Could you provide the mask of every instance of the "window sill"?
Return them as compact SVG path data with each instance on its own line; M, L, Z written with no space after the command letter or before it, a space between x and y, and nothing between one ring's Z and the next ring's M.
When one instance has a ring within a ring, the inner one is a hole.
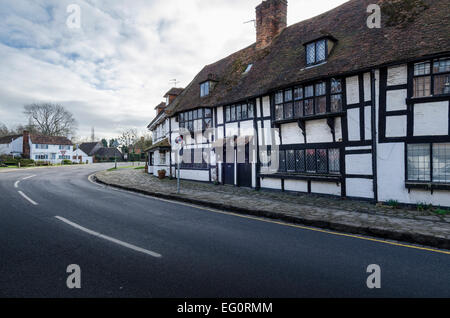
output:
M423 97L417 97L407 98L406 101L407 104L418 103L436 102L439 101L448 101L450 98L450 94L442 94L444 95L439 95Z
M279 178L284 179L301 180L305 180L310 181L308 180L320 181L337 182L337 183L341 182L342 178L341 175L315 174L305 174L282 172L278 172L276 173L271 174L269 173L259 174L259 177L263 178Z
M413 189L421 189L433 191L434 190L450 190L450 184L448 183L425 182L418 182L406 181L405 186L408 190Z
M290 122L305 121L314 120L330 118L340 117L345 115L346 113L345 111L341 111L339 112L327 113L314 115L310 115L297 118L279 120L275 120L273 121L277 124L292 123Z

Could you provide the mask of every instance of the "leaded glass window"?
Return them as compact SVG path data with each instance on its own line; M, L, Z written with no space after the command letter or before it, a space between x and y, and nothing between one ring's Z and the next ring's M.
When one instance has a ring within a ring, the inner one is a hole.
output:
M408 148L407 158L408 168L408 180L413 181L430 181L430 144L409 144L407 148Z

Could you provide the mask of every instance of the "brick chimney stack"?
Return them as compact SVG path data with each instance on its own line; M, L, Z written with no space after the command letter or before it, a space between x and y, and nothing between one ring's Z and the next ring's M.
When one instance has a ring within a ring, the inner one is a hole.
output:
M22 157L25 159L30 159L30 145L29 141L30 135L29 131L23 131L23 150Z
M267 47L277 35L279 35L283 29L287 27L287 0L266 0L256 7L256 48L261 49Z

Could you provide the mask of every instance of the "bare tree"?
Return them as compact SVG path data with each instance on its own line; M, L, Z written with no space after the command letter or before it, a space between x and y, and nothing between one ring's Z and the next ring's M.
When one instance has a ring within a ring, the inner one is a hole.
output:
M40 134L47 136L67 136L74 133L77 127L77 123L73 115L62 106L58 104L44 103L39 104L32 104L24 106L24 113L28 116L30 123L36 127Z
M10 134L9 130L6 125L5 125L2 123L0 123L0 137L7 136Z
M135 143L137 136L137 130L135 129L127 129L123 131L122 132L118 139L122 147L122 149L124 153L128 153L129 151L129 147L133 145Z

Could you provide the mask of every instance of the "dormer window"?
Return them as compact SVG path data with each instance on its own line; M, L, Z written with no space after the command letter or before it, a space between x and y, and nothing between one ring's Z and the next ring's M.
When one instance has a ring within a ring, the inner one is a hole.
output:
M201 97L205 97L209 95L211 87L211 83L210 81L206 81L206 82L200 84L200 95Z
M327 47L326 38L321 40L310 43L306 45L306 63L308 66L318 64L325 61L327 57Z

